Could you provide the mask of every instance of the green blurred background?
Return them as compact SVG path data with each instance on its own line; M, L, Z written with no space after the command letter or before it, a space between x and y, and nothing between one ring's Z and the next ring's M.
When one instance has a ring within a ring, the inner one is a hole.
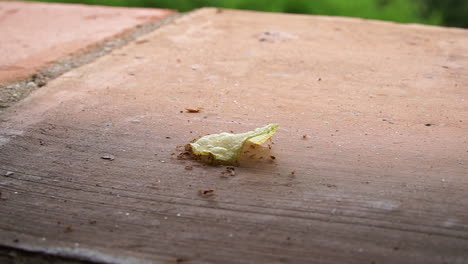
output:
M468 0L288 0L172 0L41 0L47 2L80 3L99 5L121 6L142 7L156 7L174 9L184 12L197 8L206 6L276 12L346 16L385 20L406 23L418 23L468 28Z

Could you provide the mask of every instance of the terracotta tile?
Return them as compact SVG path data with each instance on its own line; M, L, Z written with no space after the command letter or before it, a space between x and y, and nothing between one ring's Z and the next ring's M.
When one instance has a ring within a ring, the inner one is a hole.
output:
M115 37L141 24L150 23L160 20L174 13L174 11L159 9L122 8L63 4L51 4L20 2L0 2L0 62L0 87L13 81L25 78L39 70L66 56L78 53L105 40Z

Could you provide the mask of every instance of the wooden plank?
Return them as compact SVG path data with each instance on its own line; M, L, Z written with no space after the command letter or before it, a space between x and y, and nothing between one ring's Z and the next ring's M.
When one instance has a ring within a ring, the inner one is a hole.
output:
M467 121L467 66L468 32L463 30L337 18L272 14L204 9L190 14L134 43L60 77L2 115L0 161L2 172L14 172L1 180L2 200L0 204L0 244L21 249L108 263L305 263L464 263L468 262ZM257 159L244 158L234 177L222 177L224 166L208 166L172 156L180 146L199 136L224 131L247 131L271 122L278 122L281 126L270 151L266 146L256 151ZM199 190L214 189L215 197L200 197ZM204 107L200 113L185 113L184 108ZM114 161L102 159L102 155L114 155Z

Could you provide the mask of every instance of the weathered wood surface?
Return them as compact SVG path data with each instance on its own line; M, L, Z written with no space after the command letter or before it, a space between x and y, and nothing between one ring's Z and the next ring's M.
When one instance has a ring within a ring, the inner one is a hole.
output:
M2 114L0 160L1 173L15 172L0 179L0 245L110 263L468 263L468 105L468 32L464 30L335 18L254 13L204 9L188 15L93 63L74 70L53 81ZM264 159L245 160L232 177L220 177L224 167L205 166L171 156L181 146L198 136L224 131L246 131L271 122L279 122L281 126L270 151L266 146L257 153ZM215 197L201 197L198 190L214 189ZM204 107L200 113L179 113L188 108ZM101 159L107 153L115 156L113 161Z

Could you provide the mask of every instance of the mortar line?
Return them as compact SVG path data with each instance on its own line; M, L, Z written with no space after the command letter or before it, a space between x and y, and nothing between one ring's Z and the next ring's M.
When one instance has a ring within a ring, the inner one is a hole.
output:
M158 21L138 25L132 28L125 30L108 40L102 41L96 44L92 44L83 51L78 51L77 54L67 56L56 61L52 65L40 70L32 75L17 81L11 82L0 87L0 113L17 102L25 98L35 90L46 85L50 81L74 69L93 62L97 59L106 55L119 48L123 47L139 38L152 32L164 26L172 23L186 14L184 13L177 13Z

